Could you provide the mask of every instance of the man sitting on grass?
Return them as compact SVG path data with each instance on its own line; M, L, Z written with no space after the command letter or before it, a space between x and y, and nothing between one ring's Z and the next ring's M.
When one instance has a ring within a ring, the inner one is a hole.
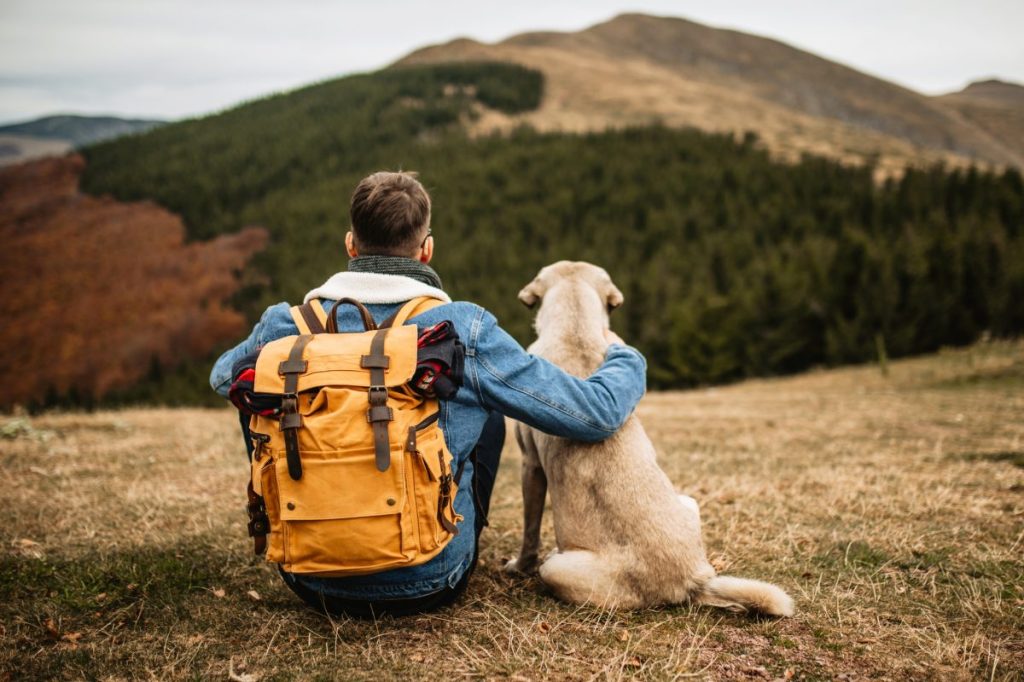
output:
M413 173L378 172L360 181L352 196L350 208L351 228L344 239L349 258L348 271L337 273L306 295L305 302L318 297L327 311L340 298L352 298L365 304L378 323L392 315L404 302L426 295L446 302L411 319L421 330L445 320L451 321L465 347L464 384L452 399L440 401L439 424L455 462L472 484L460 486L453 504L463 519L458 526L475 530L456 534L440 554L424 564L353 577L326 578L281 571L286 583L299 597L318 610L361 617L410 614L439 608L455 601L466 587L478 559L478 539L485 522L505 435L503 414L553 435L584 441L599 441L615 433L634 409L645 391L646 362L641 354L607 331L609 344L603 365L586 380L572 376L546 361L529 354L499 326L493 314L470 302L454 302L444 293L439 275L428 265L435 250L430 228L430 197ZM300 333L285 302L268 307L248 338L219 358L209 380L219 394L227 398L234 363L273 340ZM363 329L357 309L342 305L336 313L339 331L358 331ZM476 467L469 457L476 448Z

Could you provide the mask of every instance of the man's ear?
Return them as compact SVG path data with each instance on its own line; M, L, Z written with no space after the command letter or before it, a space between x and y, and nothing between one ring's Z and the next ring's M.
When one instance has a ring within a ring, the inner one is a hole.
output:
M609 288L606 295L606 304L609 312L622 305L624 301L624 297L621 291L613 284L609 284Z
M350 258L354 258L358 256L354 241L354 234L351 230L346 233L345 242L346 250Z
M432 236L428 236L425 240L419 258L420 262L427 264L431 263L434 251L434 241Z
M542 296L542 291L538 279L535 279L525 286L518 294L518 298L523 304L529 308L534 308L540 300Z

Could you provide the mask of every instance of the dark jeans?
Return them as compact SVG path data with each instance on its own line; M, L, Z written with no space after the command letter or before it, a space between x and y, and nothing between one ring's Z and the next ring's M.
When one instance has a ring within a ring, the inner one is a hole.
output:
M281 571L286 584L305 602L315 610L333 615L347 615L358 618L373 619L384 615L405 616L439 609L454 603L465 590L478 562L479 536L485 524L505 437L505 426L503 416L492 412L486 423L476 447L476 464L471 485L478 504L475 527L476 541L473 558L470 567L455 586L445 588L430 594L413 598L378 600L374 601L345 599L317 592L295 581L289 574ZM460 490L467 488L463 480Z

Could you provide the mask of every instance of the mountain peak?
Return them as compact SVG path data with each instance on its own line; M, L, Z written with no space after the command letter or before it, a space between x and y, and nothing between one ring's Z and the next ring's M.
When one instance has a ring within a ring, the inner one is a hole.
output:
M968 97L1024 107L1024 85L1001 80L996 77L972 82L962 90L951 95L961 97Z
M577 32L537 31L515 35L493 45L466 40L420 49L398 63L486 60L514 62L545 73L545 96L539 109L507 123L484 117L488 125L525 123L541 129L584 131L659 121L667 125L738 134L754 130L769 149L787 159L813 152L852 162L880 162L880 167L897 169L910 163L968 163L977 161L1024 166L1024 134L1013 134L1019 123L978 116L943 98L932 98L770 38L707 26L682 18L625 13ZM1019 85L987 82L971 86L957 97L981 91L1002 101L1015 100Z

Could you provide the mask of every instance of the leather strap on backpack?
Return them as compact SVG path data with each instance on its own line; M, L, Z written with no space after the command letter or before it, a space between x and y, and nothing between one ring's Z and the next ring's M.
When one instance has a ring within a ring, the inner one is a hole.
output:
M370 371L370 384L368 396L370 406L367 413L367 419L373 429L376 465L379 471L387 471L390 465L390 448L388 424L394 418L392 409L387 406L388 390L385 384L385 370L389 367L390 359L384 352L387 328L378 330L371 340L370 355L362 355L360 365Z
M282 413L280 425L285 441L287 462L290 477L294 480L301 480L302 470L298 441L298 431L302 423L302 418L298 411L298 377L307 370L307 362L302 359L305 348L314 337L310 335L301 335L296 340L286 361L280 363L278 371L284 378L284 394L282 400Z
M318 299L313 299L308 302L297 306L293 306L290 310L292 318L299 330L299 334L313 334L324 333L326 330L327 315Z
M390 364L390 359L384 352L387 331L393 326L401 325L417 310L435 300L427 297L420 297L411 300L403 305L396 313L376 327L378 330L371 342L370 353L361 357L361 367L369 369L370 373L369 404L367 419L373 428L376 465L379 471L387 471L390 466L390 440L388 424L394 419L393 410L387 406L388 390L385 384L385 372ZM369 314L363 306L357 305L364 314L364 326L368 329L372 328L367 321ZM334 320L333 310L328 323ZM352 301L344 299L338 303Z

